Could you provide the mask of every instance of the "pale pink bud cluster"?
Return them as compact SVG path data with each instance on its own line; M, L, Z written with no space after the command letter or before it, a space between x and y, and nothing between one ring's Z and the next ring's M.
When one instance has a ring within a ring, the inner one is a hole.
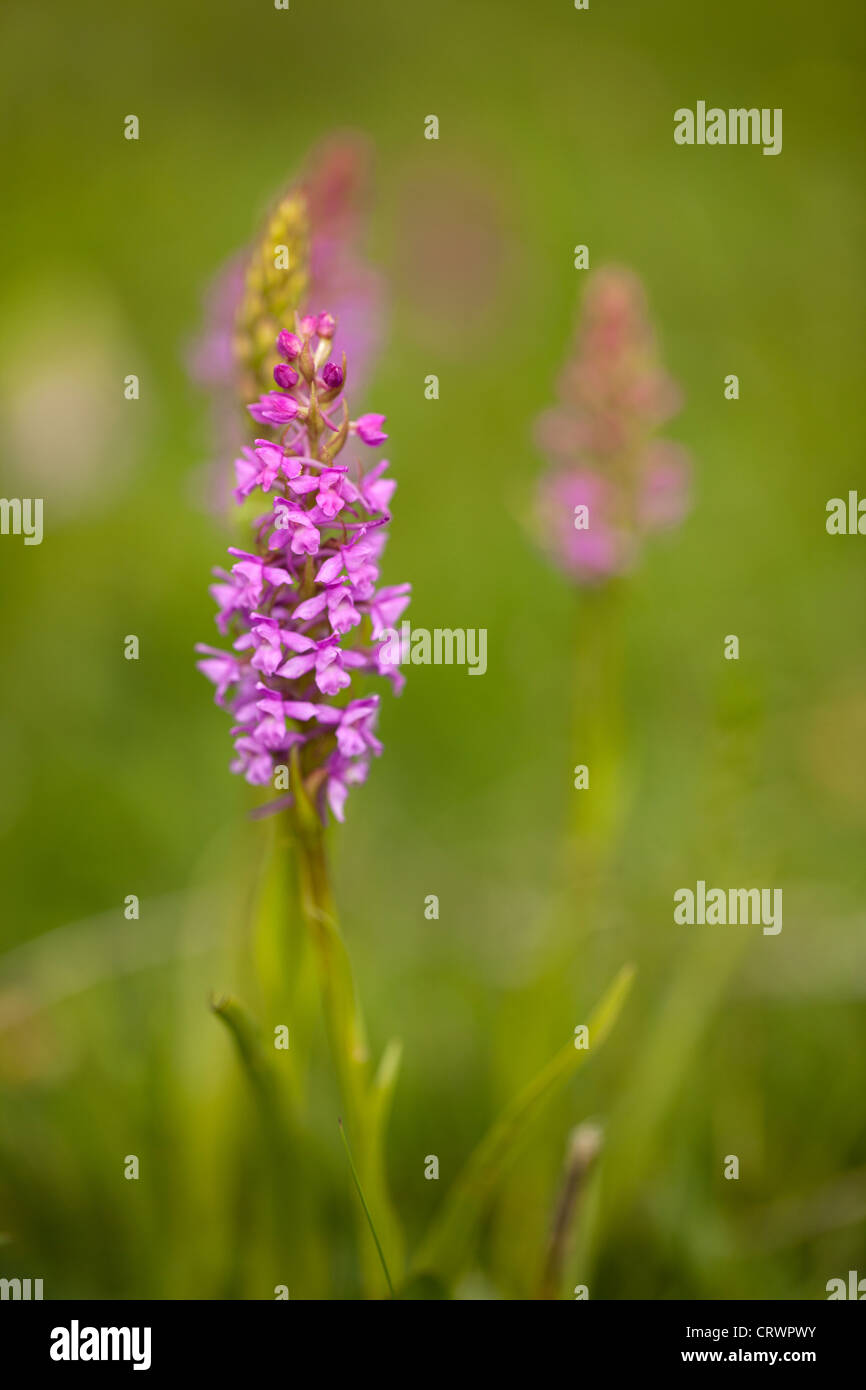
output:
M345 353L352 364L354 393L362 397L378 360L385 334L387 303L384 276L366 260L360 249L365 241L372 173L372 149L367 139L352 131L329 137L314 147L296 184L306 199L311 233L308 302L332 304L339 316L321 336L331 336L336 354ZM215 454L219 460L226 451L239 449L246 437L237 401L238 364L236 350L237 318L243 299L249 249L237 255L217 274L207 294L203 328L188 356L190 375L211 396ZM221 513L226 502L222 465L217 463L208 486L209 504ZM337 363L329 364L331 386L336 385Z

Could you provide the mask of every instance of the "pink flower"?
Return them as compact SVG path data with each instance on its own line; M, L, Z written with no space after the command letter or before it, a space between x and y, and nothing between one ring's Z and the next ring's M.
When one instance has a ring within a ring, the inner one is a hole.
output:
M634 545L628 530L618 525L615 516L616 495L609 482L600 474L563 468L545 476L541 482L539 496L539 513L550 549L565 572L577 580L595 582L628 569L634 557Z
M275 392L271 392L260 397L258 402L247 407L253 419L262 424L268 423L280 426L290 423L298 413L299 407L298 403L293 397Z
M639 516L642 523L649 530L678 525L689 512L689 489L691 472L688 454L681 446L668 441L658 440L649 445L642 459L643 487L639 505Z
M277 349L282 356L291 361L298 357L302 349L302 339L296 334L285 330L280 332L277 338Z
M358 434L365 444L372 447L378 447L389 437L381 430L385 420L385 415L368 414L360 417L355 423L355 428Z

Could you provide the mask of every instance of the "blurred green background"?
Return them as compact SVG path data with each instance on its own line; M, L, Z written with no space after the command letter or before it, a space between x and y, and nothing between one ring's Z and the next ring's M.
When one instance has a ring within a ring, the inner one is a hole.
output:
M0 331L2 494L45 497L44 544L1 537L3 672L0 702L3 952L0 965L0 1275L44 1277L46 1297L261 1297L358 1296L353 1197L334 1121L338 1110L319 1026L291 1035L310 1072L308 1285L293 1230L273 1232L262 1203L248 1103L227 1034L206 1007L210 989L243 991L249 902L267 828L247 822L248 790L228 773L228 722L193 663L193 643L215 640L208 578L234 537L199 504L199 479L210 450L208 407L184 368L211 275L254 232L266 204L323 134L358 127L376 142L377 178L369 252L390 278L390 337L363 408L386 412L397 492L385 580L413 582L412 625L488 628L488 672L412 667L403 697L383 702L385 749L333 842L339 903L376 1054L396 1034L405 1046L387 1147L393 1199L415 1246L461 1163L503 1104L571 1034L624 961L638 965L637 984L609 1043L554 1103L496 1194L459 1296L521 1298L534 1295L569 1130L590 1116L604 1124L606 1149L581 1209L568 1276L598 1298L824 1298L827 1279L866 1267L866 911L866 616L863 538L826 535L825 502L866 484L859 437L864 359L862 4L777 0L700 7L691 0L494 3L265 4L5 4L2 19L4 245ZM650 547L622 599L628 803L600 898L587 902L562 866L579 742L573 708L586 605L539 555L525 522L542 462L529 442L533 417L550 402L586 276L572 268L574 244L588 243L592 266L624 262L644 277L667 365L687 394L672 431L695 457L695 510L680 531ZM672 892L696 881L784 888L783 933L674 927ZM784 152L675 147L672 111L697 102L784 109ZM725 634L739 634L740 662L721 659ZM141 400L123 400L123 377L140 375ZM740 1181L723 1180L724 1155L740 1156ZM740 375L741 400L723 400L727 373ZM122 139L126 114L140 116L140 141ZM122 659L128 633L140 636L141 660ZM140 921L123 919L127 894L141 896ZM128 1153L140 1156L141 1180L122 1179ZM425 1155L439 1155L440 1181L424 1180ZM439 894L440 920L424 920L424 897ZM422 138L429 113L440 117L439 142ZM439 375L441 399L424 400L427 374Z

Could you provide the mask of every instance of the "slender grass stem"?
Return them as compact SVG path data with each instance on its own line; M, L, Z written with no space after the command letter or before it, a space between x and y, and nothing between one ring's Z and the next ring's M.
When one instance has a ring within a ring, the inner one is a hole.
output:
M385 1257L382 1248L353 1160L349 1143L343 1126L342 1119L337 1119L341 1136L347 1155L352 1175L379 1257L392 1299L396 1296Z

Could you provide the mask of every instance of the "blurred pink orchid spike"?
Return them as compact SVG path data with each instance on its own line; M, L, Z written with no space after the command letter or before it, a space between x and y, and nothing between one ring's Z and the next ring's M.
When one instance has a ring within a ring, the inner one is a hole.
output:
M558 385L559 404L544 412L536 424L535 441L553 465L538 485L537 516L545 547L565 573L582 584L597 584L633 569L647 534L679 523L689 510L690 463L686 451L676 443L654 437L658 428L678 412L682 401L678 387L659 364L656 343L640 279L630 271L611 267L592 275L586 292L574 352L562 371Z

